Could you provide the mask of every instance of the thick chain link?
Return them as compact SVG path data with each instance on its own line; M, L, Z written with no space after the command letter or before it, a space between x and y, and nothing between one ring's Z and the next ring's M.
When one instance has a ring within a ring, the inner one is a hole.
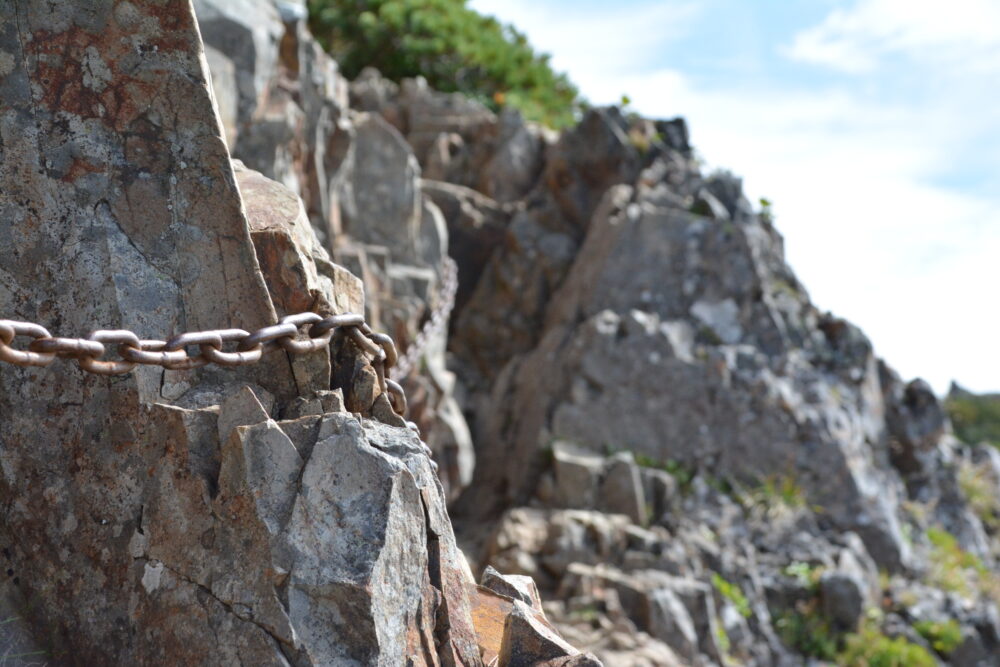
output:
M0 320L0 360L19 366L47 366L59 358L75 359L82 370L101 375L120 375L130 372L138 365L152 365L171 370L188 370L211 364L222 366L242 366L258 362L266 352L282 349L291 354L306 354L328 347L334 335L345 335L371 359L382 392L387 394L394 411L403 416L406 411L406 399L401 386L390 378L390 373L400 360L390 336L373 332L361 315L351 313L324 317L311 311L283 317L277 324L265 327L252 333L241 329L206 330L179 334L167 340L144 340L128 330L97 330L82 338L53 337L43 326L29 322ZM17 349L12 345L16 337L32 338L26 349ZM109 347L116 347L120 359L103 359Z
M442 332L447 325L449 318L454 307L458 284L458 266L450 257L445 257L442 263L443 272L441 289L431 315L414 340L412 344L408 346L405 352L396 365L397 377L406 378L415 368L426 352L427 345Z

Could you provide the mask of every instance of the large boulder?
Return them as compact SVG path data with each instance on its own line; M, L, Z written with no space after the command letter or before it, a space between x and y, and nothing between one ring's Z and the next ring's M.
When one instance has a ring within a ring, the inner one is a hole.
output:
M345 364L360 377L374 377L365 357L345 343L333 365L328 351L319 351L305 368L277 353L248 368L171 371L145 365L117 378L85 374L64 359L41 369L5 365L0 376L0 495L7 510L0 532L8 578L25 627L52 658L80 664L380 664L479 664L463 560L454 542L443 493L422 445L412 430L380 423L370 415L341 412L340 392L331 392L331 369ZM296 200L256 175L242 173L248 205L244 206L212 103L194 16L186 3L57 4L38 1L0 6L0 97L0 190L0 311L6 317L43 323L75 336L97 327L128 328L146 337L213 328L258 328L308 303L332 310L360 305L360 286L320 252ZM314 395L319 414L300 416Z
M895 372L883 364L880 368L883 391L887 405L886 416L888 428L892 438L891 446L892 462L904 476L927 474L932 466L936 447L948 429L948 418L941 403L925 381L918 379L904 384Z

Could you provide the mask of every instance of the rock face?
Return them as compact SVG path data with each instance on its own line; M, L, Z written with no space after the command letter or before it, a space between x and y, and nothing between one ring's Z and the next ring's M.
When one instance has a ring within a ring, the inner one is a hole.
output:
M879 570L895 573L907 597L925 595L921 586L943 559L940 534L954 534L958 551L984 563L978 590L966 591L973 618L960 617L972 656L979 645L998 647L992 595L995 520L969 493L998 493L981 455L973 456L951 437L941 405L922 381L903 382L875 354L864 334L852 324L817 309L784 260L783 241L767 215L757 215L730 173L702 174L694 160L685 123L626 118L617 109L594 109L559 137L538 133L543 148L529 170L506 172L516 188L501 195L482 176L502 150L501 128L512 119L429 90L420 81L393 84L368 71L351 86L352 104L380 114L406 137L425 170L425 188L445 216L463 281L450 347L465 412L473 417L477 459L474 480L454 508L467 519L469 541L483 540L482 523L500 517L478 564L535 577L567 637L611 664L714 664L734 659L762 665L791 660L804 649L790 628L823 620L837 639L867 623L874 608L900 618L914 644L929 646L897 603L880 596ZM790 526L775 525L773 513L791 510ZM788 570L807 569L816 580L803 584ZM876 631L897 634L888 619ZM936 605L934 618L956 618Z
M342 408L359 399L359 382L373 373L359 351L346 342L337 352L337 366L357 371L334 390L328 350L292 360L282 353L242 370L165 371L152 365L115 378L84 374L66 360L41 369L6 366L0 372L0 494L5 508L0 533L6 571L4 592L47 659L62 664L446 664L481 664L467 589L471 584L448 519L444 494L416 433ZM128 328L150 337L214 327L256 328L275 321L276 314L307 309L330 312L363 306L361 284L321 250L297 197L255 173L233 168L211 98L194 15L186 2L74 4L27 1L0 6L0 192L0 312L7 318L37 321L73 336L99 326ZM258 79L239 72L240 106L254 112Z
M484 430L483 453L495 453L511 467L501 474L502 461L484 461L481 492L506 490L512 500L528 497L537 481L536 455L539 445L555 437L590 449L625 448L658 461L675 460L747 481L779 471L794 472L832 519L864 536L884 567L900 568L907 556L894 510L901 487L883 472L887 436L877 366L869 348L850 358L818 335L819 314L811 311L804 294L779 293L778 281L789 281L790 273L780 260L780 241L769 228L752 218L724 226L622 187L611 191L591 224L586 242L548 311L546 331L537 349L512 363L495 388L492 404L498 407ZM501 441L514 445L514 455L502 453Z
M233 155L301 197L302 209L285 196L281 218L296 220L285 234L249 221L259 263L276 311L333 292L337 308L357 301L357 284L325 257L305 230L307 218L330 259L364 279L368 317L407 348L444 301L447 255L457 263L459 282L450 335L434 334L406 384L414 418L434 450L440 478L477 570L493 566L507 577L489 572L469 598L482 657L512 664L526 645L554 664L589 664L587 655L556 655L550 629L611 665L801 664L810 659L833 660L852 634L893 636L950 664L1000 664L996 568L1000 527L1000 460L992 449L968 447L954 438L940 403L924 382L899 379L856 326L817 308L784 260L783 242L767 212L756 213L732 174L701 172L683 119L649 121L613 108L592 108L562 134L539 128L509 109L497 113L460 96L437 93L419 79L391 83L371 69L349 84L308 34L296 3L198 1L216 98ZM279 426L344 407L351 411L372 384L359 381L336 393L294 397L276 417ZM256 194L278 185L237 171L249 212ZM927 624L955 622L960 644L947 647ZM302 387L324 371L314 367L285 370ZM516 576L533 576L546 605L539 611L528 586ZM257 378L247 378L277 397L289 395ZM262 510L281 514L285 499Z
M237 4L215 0L196 0L195 5L213 72L212 85L233 154L249 167L286 186L304 202L304 220L309 221L331 258L365 280L367 317L374 327L391 333L415 370L403 381L410 397L411 415L433 449L448 496L453 497L470 482L475 458L468 426L452 394L455 378L444 366L445 337L442 332L418 335L434 318L448 322L444 294L447 290L449 230L434 198L421 187L421 166L399 126L379 114L364 113L349 107L348 83L306 29L304 8L291 3L273 3L269 0L244 0Z

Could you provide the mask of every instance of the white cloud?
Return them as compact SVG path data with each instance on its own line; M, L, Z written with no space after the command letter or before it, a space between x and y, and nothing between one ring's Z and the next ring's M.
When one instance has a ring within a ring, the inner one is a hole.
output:
M666 43L674 36L686 34L692 21L702 10L694 0L651 0L633 5L625 9L611 2L596 8L577 9L572 6L528 0L471 0L470 6L481 13L497 16L501 21L526 31L533 46L539 51L551 54L553 66L560 71L573 70L573 80L583 87L588 76L599 76L641 69L644 63L648 65L650 52ZM623 91L617 91L616 101Z
M899 54L920 62L934 62L971 71L996 71L1000 66L1000 4L993 0L951 0L947 3L927 2L908 0L858 0L852 8L834 10L818 25L799 32L784 52L794 59L805 62L826 65L849 72L872 70L883 56Z

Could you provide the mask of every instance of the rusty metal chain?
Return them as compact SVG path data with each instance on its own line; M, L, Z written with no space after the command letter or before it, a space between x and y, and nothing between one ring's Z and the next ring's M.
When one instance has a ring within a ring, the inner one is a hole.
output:
M455 298L458 286L458 266L450 257L444 257L442 264L443 271L441 289L438 294L437 302L433 308L431 316L396 364L397 377L404 378L410 375L426 352L427 345L443 331L447 324L455 303Z
M311 311L283 317L277 324L262 328L252 333L241 329L206 330L179 334L167 340L144 340L128 330L97 330L82 338L53 337L43 326L29 322L0 320L0 360L19 366L47 366L59 358L75 359L82 370L100 375L120 375L130 372L138 365L154 365L170 370L188 370L211 364L223 366L242 366L258 362L266 352L282 349L291 354L307 354L328 346L335 335L345 335L368 356L377 376L381 391L387 394L393 410L403 417L407 407L403 388L389 376L400 360L390 336L373 332L361 315L351 313L324 317ZM25 349L16 349L12 342L19 336L33 339ZM120 359L103 359L109 347L116 347ZM191 353L188 348L197 348L197 352Z

